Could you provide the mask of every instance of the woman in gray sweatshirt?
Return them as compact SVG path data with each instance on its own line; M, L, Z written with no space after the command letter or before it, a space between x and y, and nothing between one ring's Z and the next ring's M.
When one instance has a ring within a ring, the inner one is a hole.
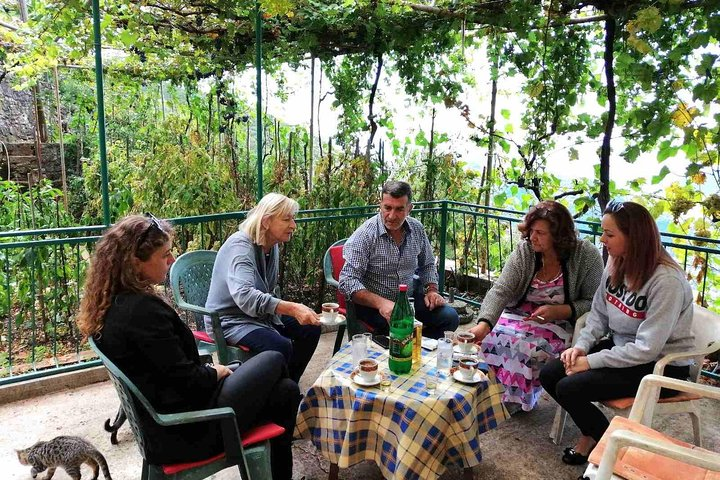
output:
M587 322L574 346L564 351L558 359L548 363L541 371L540 378L543 387L572 417L582 434L575 446L565 449L562 459L565 463L578 465L586 462L588 455L610 424L605 416L592 402L634 396L643 377L653 371L656 361L666 354L687 351L694 345L691 330L693 311L692 291L682 270L663 248L657 226L649 212L641 205L631 202L611 202L605 210L602 220L602 239L610 258L593 301ZM686 363L667 365L664 375L685 380L690 372ZM662 390L661 397L672 396L678 392Z

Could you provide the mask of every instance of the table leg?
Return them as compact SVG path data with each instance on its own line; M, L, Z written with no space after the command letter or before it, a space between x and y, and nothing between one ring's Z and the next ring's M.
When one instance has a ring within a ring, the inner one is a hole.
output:
M338 328L334 346L333 351L333 356L339 350L343 343L343 337L346 329L346 325L343 324L338 326Z
M474 480L474 475L473 468L471 467L465 467L463 473L463 480Z
M339 470L338 464L331 463L330 466L328 480L338 480Z

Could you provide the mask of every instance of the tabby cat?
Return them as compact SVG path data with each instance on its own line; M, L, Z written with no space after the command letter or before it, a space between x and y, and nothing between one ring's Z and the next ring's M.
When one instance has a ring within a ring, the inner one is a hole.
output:
M85 440L79 437L69 436L59 436L49 441L39 441L32 446L23 450L16 450L18 459L22 465L32 465L31 473L33 480L40 473L46 469L48 470L46 480L51 479L57 467L62 467L73 480L81 480L81 465L86 462L91 466L93 473L92 480L97 480L101 469L106 480L112 480L110 474L107 463L104 457L95 447Z

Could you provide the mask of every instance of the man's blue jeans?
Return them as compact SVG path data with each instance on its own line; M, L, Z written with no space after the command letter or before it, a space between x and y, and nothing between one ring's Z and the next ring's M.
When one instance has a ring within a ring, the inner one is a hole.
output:
M459 317L455 309L446 305L438 307L431 311L426 307L423 293L416 295L414 300L415 314L415 318L423 323L423 336L436 339L443 337L445 331L455 331L459 324ZM374 334L383 334L387 335L389 331L389 322L380 314L378 310L371 307L355 304L355 310L358 318L372 328Z

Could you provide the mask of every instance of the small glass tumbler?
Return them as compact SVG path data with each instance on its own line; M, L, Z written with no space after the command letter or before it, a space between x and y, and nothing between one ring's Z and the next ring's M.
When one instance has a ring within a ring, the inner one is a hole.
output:
M362 333L366 340L366 344L368 348L368 350L371 346L372 338L372 333L368 332Z
M367 341L364 334L357 334L352 336L352 356L353 368L357 367L359 363L362 359L367 357L368 353Z
M429 395L434 395L437 387L437 376L433 374L428 374L424 377L425 389Z
M455 332L453 331L444 331L444 338L450 340L451 343L453 343L455 338Z

